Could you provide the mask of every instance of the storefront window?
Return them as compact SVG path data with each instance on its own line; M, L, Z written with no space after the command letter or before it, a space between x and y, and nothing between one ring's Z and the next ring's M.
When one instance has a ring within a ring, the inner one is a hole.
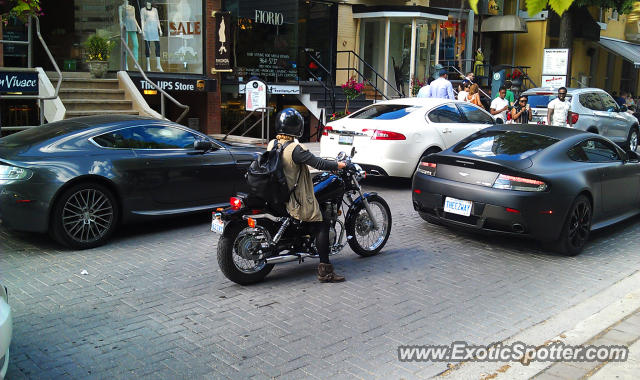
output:
M113 41L115 45L109 60L109 70L136 70L133 59L128 57L126 67L121 67L121 47L120 42L121 28L125 30L124 37L136 60L145 71L202 74L204 61L203 45L204 25L202 0L78 0L72 1L42 0L41 3L46 15L41 18L43 36L48 36L47 43L62 70L69 71L87 71L84 54L83 44L91 34L96 33ZM42 53L36 53L36 65L51 69L46 56Z
M464 68L463 61L465 57L466 41L466 20L449 17L450 19L440 24L440 38L439 63L445 66L453 66L462 71Z

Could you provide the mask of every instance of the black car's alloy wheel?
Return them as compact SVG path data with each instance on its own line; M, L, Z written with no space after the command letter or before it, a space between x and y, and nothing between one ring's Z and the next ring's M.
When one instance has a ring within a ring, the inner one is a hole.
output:
M570 256L574 256L580 253L583 249L588 239L590 233L592 216L592 210L590 201L586 196L580 195L575 200L566 219L560 238L556 245L557 250L562 253Z
M118 207L112 192L102 185L91 183L83 183L71 187L62 194L54 206L52 218L52 228L53 236L61 243L71 248L84 249L95 247L104 244L109 238L115 229L118 215Z

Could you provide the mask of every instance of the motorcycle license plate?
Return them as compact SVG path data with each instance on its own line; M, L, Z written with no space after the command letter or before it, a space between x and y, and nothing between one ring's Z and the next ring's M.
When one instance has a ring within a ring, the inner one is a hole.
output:
M211 231L215 233L223 234L224 230L224 222L220 219L221 213L217 213L213 215L211 226Z
M470 216L472 207L472 201L460 200L450 197L446 197L444 205L444 211L446 212L464 216Z
M353 144L354 136L350 135L341 135L340 134L338 143L344 145L351 145Z

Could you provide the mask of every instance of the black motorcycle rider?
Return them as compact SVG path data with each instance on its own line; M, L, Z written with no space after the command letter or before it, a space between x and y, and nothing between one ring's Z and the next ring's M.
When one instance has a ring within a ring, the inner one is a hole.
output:
M282 154L283 169L289 188L295 189L286 205L287 212L295 219L306 223L309 227L310 231L315 237L315 242L320 261L318 268L318 281L323 282L343 282L346 278L335 273L329 259L329 224L323 220L319 205L315 197L312 179L307 165L320 170L335 170L343 168L347 165L343 162L330 161L322 159L314 155L295 139L301 137L303 132L304 121L300 113L291 107L281 111L276 118L276 138L278 143L283 145L290 141L294 141L287 145ZM272 150L275 144L272 140L266 150Z

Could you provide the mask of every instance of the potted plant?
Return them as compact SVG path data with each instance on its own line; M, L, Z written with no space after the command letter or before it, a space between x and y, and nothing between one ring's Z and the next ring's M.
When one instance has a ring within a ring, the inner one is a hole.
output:
M108 68L108 61L111 50L113 47L113 42L95 33L94 35L90 36L85 43L87 62L89 66L89 70L92 76L96 78L102 78L105 74Z
M361 94L364 87L364 83L357 82L356 80L352 78L345 83L341 86L347 100L346 102L345 111L348 115L348 109L349 101L357 98Z
M414 78L413 79L411 83L411 96L415 97L417 96L419 91L422 87L426 85L426 79L423 81L418 80L420 79Z

